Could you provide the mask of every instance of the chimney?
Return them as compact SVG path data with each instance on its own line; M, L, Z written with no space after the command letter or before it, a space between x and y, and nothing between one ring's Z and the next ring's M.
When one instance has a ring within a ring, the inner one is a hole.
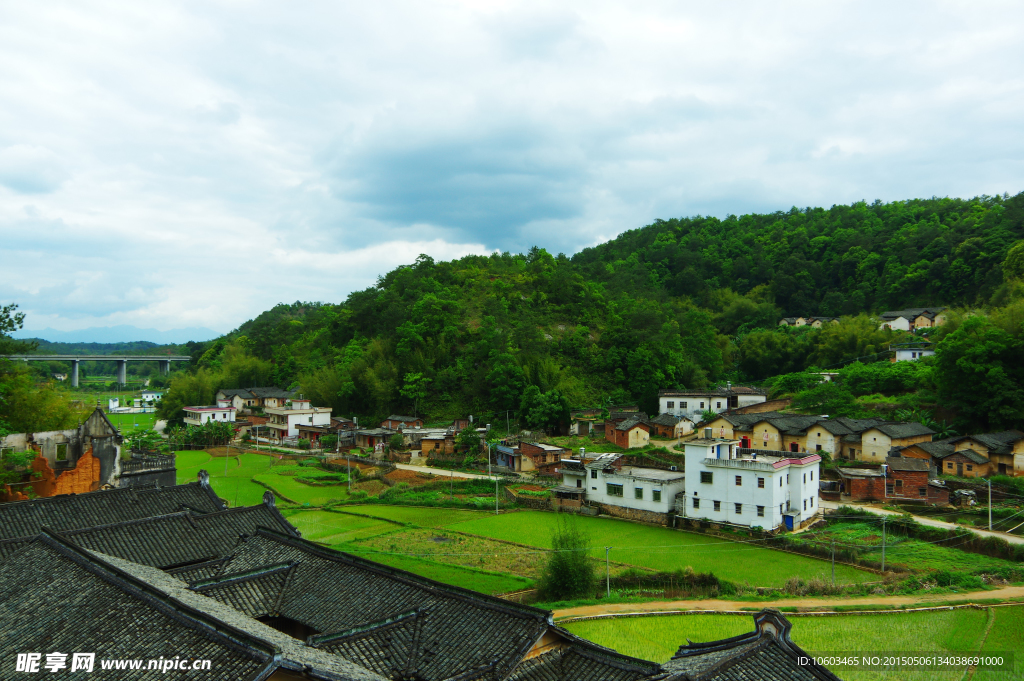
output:
M705 439L713 439L713 429L710 427L706 427L704 430L704 435Z

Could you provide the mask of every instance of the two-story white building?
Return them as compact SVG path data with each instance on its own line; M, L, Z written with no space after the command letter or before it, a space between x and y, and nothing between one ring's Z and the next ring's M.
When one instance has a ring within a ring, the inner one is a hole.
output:
M734 386L718 390L659 390L659 414L670 414L680 417L687 417L695 423L701 421L701 415L708 410L718 413L728 410L766 402L767 396L765 391L744 386Z
M315 426L331 426L331 407L312 407L309 399L293 398L281 406L275 407L266 407L264 412L270 418L266 426L275 435L278 440L288 437L298 437L298 425Z
M780 451L761 454L761 450L741 449L739 440L713 438L706 428L703 438L685 442L685 461L686 473L684 494L677 499L676 514L684 517L772 530L784 524L787 529L800 528L818 513L819 465L821 458L818 454L806 453L787 456Z
M218 406L187 406L182 409L185 413L184 423L190 425L201 426L208 422L213 421L231 423L235 423L236 409L221 402Z
M684 491L684 474L680 471L667 470L623 465L619 465L620 454L605 454L583 465L578 459L563 459L560 464L563 482L559 489L568 492L579 490L590 505L599 505L602 511L611 515L649 522L666 523L670 514L673 510L675 497Z

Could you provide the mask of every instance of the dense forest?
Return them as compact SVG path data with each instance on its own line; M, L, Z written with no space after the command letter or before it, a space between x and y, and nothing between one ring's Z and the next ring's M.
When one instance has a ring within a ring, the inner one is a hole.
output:
M1016 368L1003 365L1021 344L1019 277L1024 270L1024 226L1024 193L1013 196L866 203L719 219L699 217L658 221L570 257L535 247L525 254L502 253L438 263L426 255L379 278L376 286L350 294L343 303L282 303L216 341L189 344L191 369L174 381L163 407L169 417L184 403L209 402L217 388L267 384L293 387L339 413L378 416L415 410L437 419L469 413L496 420L518 412L526 424L552 425L567 408L630 401L655 412L658 388L712 386L727 381L760 383L783 374L886 358L885 349L903 334L880 329L870 315L889 309L939 304L954 307L953 321L932 338L950 349L969 309L986 315L966 325L975 334L1002 334L976 370L1003 384L1012 403L1024 388ZM782 315L842 315L842 323L821 329L777 327ZM944 395L940 379L923 381L935 400ZM935 364L950 364L951 353L941 353ZM991 423L1016 423L1020 417L1005 416Z

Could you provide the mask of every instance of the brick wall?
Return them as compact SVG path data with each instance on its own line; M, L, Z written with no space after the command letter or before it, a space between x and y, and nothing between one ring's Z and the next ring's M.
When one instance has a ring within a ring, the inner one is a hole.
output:
M871 477L867 478L846 478L843 480L844 488L844 493L850 495L852 500L869 500L882 499L885 497L884 478L880 477Z
M75 468L64 472L56 479L54 487L54 495L67 494L80 494L95 490L99 488L101 462L92 455L93 451L89 450L79 459Z
M922 488L927 488L928 476L928 471L890 471L889 484L893 486L893 492L887 496L919 500L925 500L927 497L927 490L925 496L921 496L919 492Z

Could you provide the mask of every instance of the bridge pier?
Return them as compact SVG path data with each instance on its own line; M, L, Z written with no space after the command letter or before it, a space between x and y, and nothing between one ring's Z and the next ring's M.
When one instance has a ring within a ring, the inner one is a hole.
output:
M71 360L71 387L79 387L79 360Z
M170 372L170 360L161 360L159 367L162 375L168 375Z
M117 361L117 380L120 385L126 384L126 370L127 360L122 359Z

